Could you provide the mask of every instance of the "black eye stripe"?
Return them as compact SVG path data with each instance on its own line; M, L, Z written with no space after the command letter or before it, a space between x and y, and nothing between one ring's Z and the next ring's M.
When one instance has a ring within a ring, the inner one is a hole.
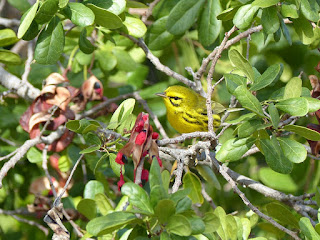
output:
M178 97L174 96L176 97L169 97L170 99L179 100L183 98Z

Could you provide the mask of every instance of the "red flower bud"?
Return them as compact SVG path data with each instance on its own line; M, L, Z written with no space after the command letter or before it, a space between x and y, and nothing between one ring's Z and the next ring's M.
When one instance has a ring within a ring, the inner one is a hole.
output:
M145 122L148 121L149 117L149 115L147 114L143 116L143 119Z
M139 133L135 140L135 144L140 145L142 145L146 140L146 132L143 131Z
M135 128L136 133L137 132L141 132L143 128L144 124L144 121L142 120L140 121L139 122Z
M122 161L125 160L126 162L126 157L123 153L119 152L118 153L116 157L115 162L121 165L122 165L126 164Z
M152 135L152 139L158 139L159 138L159 134L157 132L153 132Z

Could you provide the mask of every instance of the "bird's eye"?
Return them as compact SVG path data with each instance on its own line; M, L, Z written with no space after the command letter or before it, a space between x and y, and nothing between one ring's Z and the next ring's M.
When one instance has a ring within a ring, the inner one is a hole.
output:
M175 100L178 100L182 98L176 97L171 97Z

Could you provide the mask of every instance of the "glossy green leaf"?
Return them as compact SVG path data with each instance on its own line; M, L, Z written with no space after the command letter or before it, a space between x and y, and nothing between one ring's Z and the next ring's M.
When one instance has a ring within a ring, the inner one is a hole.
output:
M276 32L280 27L280 24L279 19L277 13L277 9L274 5L274 7L270 7L263 9L261 19L263 30L266 34L272 34Z
M235 49L231 49L229 52L229 58L231 62L233 65L244 73L250 81L254 82L254 72L251 65L250 64L247 59L246 59Z
M287 174L291 172L293 167L293 164L285 156L280 147L279 143L276 138L272 136L271 140L267 139L260 139L259 141L261 145L266 161L269 167L273 170L280 173Z
M42 154L36 147L31 147L28 151L26 156L29 161L29 162L33 163L42 162L43 159Z
M309 44L313 42L314 41L313 36L314 38L314 32L311 23L307 19L300 15L299 18L295 19L292 19L293 25L293 26L301 41L305 44Z
M213 185L216 189L221 190L221 186L220 183L212 169L212 168L208 167L210 166L202 165L198 164L196 167L197 170L202 177L209 183Z
M280 119L278 111L273 103L271 103L268 108L268 110L271 120L272 124L275 129L278 129L278 126L280 122Z
M166 16L156 20L150 27L148 30L146 37L146 42L150 50L160 50L164 48L171 43L174 38L174 35L173 35L167 31L166 26L168 16Z
M227 231L226 214L223 208L219 206L214 210L215 217L216 215L219 219L220 225L216 231L221 239L223 239L227 240L228 238Z
M117 58L110 52L112 51L100 50L99 51L95 51L96 56L98 60L99 66L102 71L106 71L106 72L110 71L115 68L115 67L117 64Z
M237 223L234 216L230 215L227 215L226 218L226 222L227 226L226 233L228 235L228 239L236 239L237 235ZM242 226L241 229L242 231ZM242 238L242 233L241 236Z
M144 36L147 30L147 29L145 25L140 19L132 17L126 16L125 20L123 23L127 30L129 35L134 36L132 37L140 38Z
M287 125L283 127L286 131L290 131L296 133L305 138L314 141L320 141L320 133L316 131L302 126L294 125Z
M233 19L233 18L240 7L240 6L236 7L232 7L225 10L220 13L217 17L218 20L227 21Z
M70 0L59 0L59 5L58 3L59 8L63 8L66 7L69 1Z
M193 235L202 234L205 229L205 224L201 218L197 216L190 216L191 214L189 215L185 215L190 223L192 232L191 234Z
M258 6L252 6L252 4L246 4L248 5L243 5L243 6L239 8L233 19L233 24L239 28L240 29L244 29L250 26L251 26L253 18L254 18L259 8Z
M264 88L272 83L277 81L280 77L283 71L283 65L281 64L275 64L267 68L267 69L262 75L258 77L252 85L250 89L250 91L256 91L261 89Z
M246 86L247 84L247 79L239 75L235 74L225 74L224 76L226 80L226 84L228 91L232 94L233 94L236 88L241 85Z
M124 0L89 0L85 2L87 3L86 4L90 3L99 7L105 9L114 14L117 15L121 14L125 9L126 5L126 1Z
M27 11L30 7L31 6L29 2L27 1L29 0L7 0L8 3L12 6L16 8L21 12L27 12Z
M312 225L310 221L307 217L302 217L301 219L300 217L299 225L302 232L306 237L308 239L312 240L316 240L320 239L320 235L316 232Z
M163 188L162 178L161 173L161 169L158 162L156 158L154 158L151 164L150 172L149 177L149 184L151 189L156 186L161 186Z
M59 8L58 4L59 4L58 0L48 0L44 2L43 3L40 7L35 17L35 21L39 24L43 24L46 23L52 19L58 10Z
M261 117L264 117L264 114L261 106L260 103L256 97L252 95L252 93L244 86L240 86L236 88L234 92L235 97L239 100L240 104L245 108L257 114Z
M170 195L170 199L174 201L176 203L177 203L182 199L186 197L190 193L191 189L183 189L179 190L176 192Z
M309 20L315 22L317 22L319 19L319 15L317 11L311 7L310 2L314 2L314 4L318 4L314 1L305 0L301 0L301 11L304 16Z
M87 224L86 229L89 233L95 236L99 236L111 233L115 230L119 229L126 225L131 223L137 220L137 217L132 213L126 212L120 211L122 212L113 212L105 216L99 217L92 220Z
M249 219L245 218L241 218L242 227L243 227L242 239L247 240L249 237L251 230L251 224Z
M131 98L129 98L122 102L112 116L110 120L110 122L108 126L108 129L116 129L120 124L124 122L129 115L132 114L133 109L135 105L135 99Z
M85 4L75 2L71 2L69 3L68 4L68 8L65 8L64 10L68 18L75 24L79 26L84 27L89 26L93 24L95 19L95 15L92 10L84 5Z
M79 46L80 50L86 54L91 54L93 52L95 48L92 44L87 38L87 32L85 28L84 28L81 33L79 39Z
M88 6L93 12L95 16L95 23L96 23L101 26L110 29L116 29L122 27L123 25L122 21L120 17L107 10L106 10L103 8L98 7L92 4L87 4L87 8Z
M142 210L148 214L153 214L153 210L151 205L150 200L147 194L144 189L143 189L138 185L131 182L128 182L124 184L121 189L122 194L127 195L129 198L129 202L134 206Z
M94 200L90 199L83 199L78 203L77 208L77 210L87 218L90 220L96 217L96 213L97 209L96 202Z
M33 20L30 26L27 31L23 36L22 39L26 41L28 41L32 40L37 37L40 31L41 30L40 25L37 24L35 20Z
M218 151L216 155L216 157L220 162L224 162L235 161L240 160L243 155L244 154L249 150L256 140L257 139L249 137L247 138L240 139L234 138L230 139L223 143L221 147Z
M294 228L299 228L299 224L297 219L292 213L292 212L282 205L276 202L273 202L266 205L266 209L268 213L269 216L274 218L278 220L282 225L289 225Z
M281 4L281 14L283 17L298 18L299 16L298 14L296 5L292 4Z
M189 197L185 197L178 201L178 202L176 206L176 211L177 215L179 213L184 213L191 210L192 206L192 201ZM188 188L189 192L191 192L191 190L192 189Z
M220 1L218 0L209 0L206 5L201 15L200 22L198 29L198 34L200 43L204 46L208 46L212 44L217 38L219 36L222 25L221 21L217 19L217 15L221 12L222 7L221 9Z
M213 213L211 212L206 212L203 218L203 220L205 224L205 228L204 233L210 233L214 232L219 228L220 224L219 218Z
M189 194L188 195L194 204L195 203L203 203L204 200L202 195L201 192L201 182L199 178L193 173L189 171L189 172L186 173L183 178L183 186L186 190L188 188L191 190Z
M308 102L305 98L299 97L295 97L297 98L291 98L283 100L282 100L278 103L275 106L279 109L293 116L303 116L307 114L308 112Z
M99 193L104 193L104 187L102 183L98 181L94 180L90 180L86 185L84 189L84 198L90 199L94 200L95 199L95 195Z
M64 32L62 24L59 18L58 17L54 17L50 22L46 29L43 30L40 34L35 48L35 52L34 57L37 63L47 65L56 63L60 57L63 51L65 38L64 37Z
M113 208L109 201L107 197L104 193L97 193L94 198L96 205L97 206L99 210L102 215L106 215L110 212L113 211Z
M172 34L177 35L181 35L193 25L202 7L205 2L205 0L182 0L178 2L178 3L171 11L168 18L166 27L168 31Z
M36 15L37 10L39 5L39 1L35 1L37 2L27 11L25 16L19 27L17 35L18 38L22 38L23 36L27 31Z
M69 120L66 125L66 126L68 129L77 133L82 133L83 130L90 125L90 124L89 120L85 119L80 119L82 120Z
M259 178L262 182L264 184L267 186L280 191L289 192L295 192L298 188L297 184L295 182L291 177L291 176L287 174L283 174L276 172L269 168L264 167L259 170Z
M137 64L129 54L127 51L120 49L114 48L112 51L113 55L116 57L117 63L117 68L120 70L129 72L134 71L137 67L138 64Z
M181 236L190 236L192 232L190 223L186 217L180 214L175 215L171 216L166 227L167 231L170 233L172 233Z
M306 97L304 98L308 101L308 105L309 113L312 112L314 112L320 109L320 100L315 98L310 97Z
M246 114L240 116L240 117L233 120L229 120L224 123L232 124L236 124L242 122L251 118L257 115L254 113L248 113Z
M71 167L71 162L69 158L65 155L64 155L60 157L58 161L58 166L60 171L65 172L69 171Z
M5 64L12 64L14 65L21 64L21 59L19 55L10 51L11 50L1 49L0 50L0 62L4 63Z
M158 219L161 224L163 224L167 223L170 217L175 214L175 204L172 200L168 199L162 199L164 200L160 200L154 209L155 215Z
M293 77L286 85L285 87L283 99L293 98L297 98L301 96L302 88L302 82L301 78L297 77Z
M296 163L300 163L304 161L306 159L307 155L307 151L304 146L300 143L294 140L286 138L278 138L278 140L280 144L280 146L286 158L288 158L291 162Z
M19 41L15 33L12 29L4 29L0 30L0 47L8 46L13 44Z
M256 0L252 2L252 6L257 6L261 8L265 8L275 5L280 1L278 0Z
M258 130L263 129L269 126L261 122L261 120L255 119L250 119L252 120L248 120L239 125L239 126L237 129L238 133L238 137L240 138L244 138L252 136L253 133Z

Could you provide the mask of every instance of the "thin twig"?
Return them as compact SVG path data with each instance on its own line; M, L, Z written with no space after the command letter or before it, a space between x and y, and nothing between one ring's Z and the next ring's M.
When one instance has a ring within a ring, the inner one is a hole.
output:
M31 41L28 43L27 54L27 59L25 63L25 70L21 78L21 85L26 84L28 80L27 79L29 74L31 70L31 66L33 59L34 52L33 49L33 41Z
M216 206L214 202L213 201L213 200L208 194L205 189L205 186L202 182L202 188L201 192L205 200L209 203L212 208L212 209L216 209Z
M183 159L181 159L179 158L177 162L177 169L175 171L175 176L176 174L174 185L172 187L172 193L173 193L177 192L181 184L182 178L183 169L184 165Z
M47 161L47 156L48 146L47 144L43 150L43 155L42 153L43 158L42 167L43 168L48 179L49 180L51 189L55 198L57 197L57 193L53 183L52 180L52 178L48 170Z
M160 2L160 0L155 0L149 4L149 7L145 13L146 14L142 16L141 20L144 22L146 22L151 15L152 13L153 8L157 5L156 4Z

